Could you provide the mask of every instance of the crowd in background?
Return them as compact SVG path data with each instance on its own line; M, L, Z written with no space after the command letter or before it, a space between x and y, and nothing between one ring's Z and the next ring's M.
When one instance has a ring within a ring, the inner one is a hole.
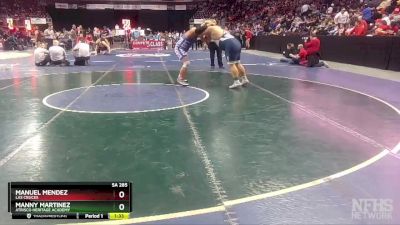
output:
M33 17L40 18L45 18L49 17L45 9L45 6L42 6L39 2L39 0L28 0L30 1L22 0L1 0L0 3L0 14L2 17L21 18Z
M220 21L222 25L235 32L244 32L245 28L249 28L256 35L268 35L307 34L311 31L315 31L320 35L338 35L336 36L353 35L357 36L376 35L384 36L391 35L400 35L399 31L400 25L400 0L374 0L370 1L362 0L275 0L257 1L235 0L208 0L199 6L194 18L198 19L205 18L214 18Z

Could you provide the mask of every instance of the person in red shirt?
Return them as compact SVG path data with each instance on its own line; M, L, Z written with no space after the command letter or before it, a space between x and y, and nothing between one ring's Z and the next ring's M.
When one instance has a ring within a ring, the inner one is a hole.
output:
M321 60L310 66L309 59L309 54L301 43L298 46L299 53L297 55L293 55L292 60L293 61L289 63L291 64L295 64L304 66L309 67L320 67L325 66L323 67L329 68L329 65L325 62Z
M320 49L320 41L314 32L312 32L310 36L309 41L306 41L304 47L305 47L307 52L308 52L308 55L313 55L319 53Z
M384 20L380 20L378 19L376 23L377 25L377 27L375 31L375 34L379 36L392 35L394 33L391 26L387 25L387 22Z
M252 36L253 38L253 33L251 32L249 27L248 26L245 30L245 34L246 42L245 40L246 48L246 49L250 49L250 43Z
M94 42L93 38L91 34L87 34L85 38L85 42L90 45L91 50L94 50Z
M362 16L360 16L357 18L357 22L356 25L352 31L351 31L350 35L353 36L366 36L368 31L368 25L366 21L362 19Z
M320 56L319 57L320 45L320 41L315 32L311 32L310 36L309 41L305 41L305 49L307 52L307 57L308 65L309 67L313 67L319 64L319 60Z
M307 58L307 54L308 54L303 45L304 44L300 44L299 43L298 48L299 53L295 55L294 54L292 58L292 62L290 62L290 64L305 65L309 64L308 63Z

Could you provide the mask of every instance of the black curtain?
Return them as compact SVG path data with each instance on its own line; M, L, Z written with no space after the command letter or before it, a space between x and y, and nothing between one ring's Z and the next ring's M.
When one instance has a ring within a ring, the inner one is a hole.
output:
M121 27L122 19L131 19L132 26L140 26L145 28L149 28L155 31L181 31L189 29L189 21L194 12L192 11L183 11L167 10L163 11L149 10L134 10L130 11L122 10L97 10L75 9L56 9L53 7L46 7L53 21L53 24L56 30L61 30L62 28L71 29L72 24L81 25L84 27L98 27L107 26L110 28L114 28L115 24L119 24Z

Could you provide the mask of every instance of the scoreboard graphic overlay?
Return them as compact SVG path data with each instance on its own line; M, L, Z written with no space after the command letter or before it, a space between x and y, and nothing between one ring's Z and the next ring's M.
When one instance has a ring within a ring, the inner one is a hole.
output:
M8 185L8 210L12 215L12 219L128 219L131 211L132 213L132 184L129 182L66 182L62 183L56 182L10 182Z

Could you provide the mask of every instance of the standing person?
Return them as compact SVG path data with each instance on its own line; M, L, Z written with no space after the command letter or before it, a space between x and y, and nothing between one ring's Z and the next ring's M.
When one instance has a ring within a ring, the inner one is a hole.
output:
M36 26L35 29L34 34L34 38L36 47L39 47L39 44L41 44L43 40L41 39L43 39L42 36L41 31L40 31L38 26Z
M215 66L214 62L215 58L215 53L217 53L217 58L218 64L220 69L223 69L222 55L222 51L219 47L214 41L210 41L208 45L208 46L210 53L211 67L214 68Z
M203 34L206 40L215 41L219 46L225 53L228 63L230 67L230 70L234 83L228 87L232 89L242 86L244 86L249 83L244 66L240 63L241 47L241 43L232 35L226 31L223 30L220 26L214 25L209 25Z
M175 53L178 58L182 63L182 67L181 68L177 79L177 83L181 84L183 86L188 86L189 84L187 80L186 79L188 68L190 64L190 60L188 56L188 52L191 47L196 43L198 37L207 29L208 23L206 23L200 27L196 28L194 27L184 33L177 43L174 49ZM210 23L216 24L216 22L214 21L207 21Z
M245 43L246 49L250 49L250 42L253 36L253 33L251 31L249 26L247 26L247 28L245 30Z
M51 26L50 24L47 29L44 32L44 37L47 44L48 49L49 48L53 45L53 41L55 38L55 34L53 28L52 24Z
M90 48L89 44L85 43L85 37L84 39L83 37L79 39L79 43L71 50L73 50L73 54L75 58L74 66L75 65L83 66L87 65L90 58Z
M69 34L70 34L70 38L72 42L71 45L71 46L75 46L76 44L77 35L78 35L77 29L75 24L73 24Z

